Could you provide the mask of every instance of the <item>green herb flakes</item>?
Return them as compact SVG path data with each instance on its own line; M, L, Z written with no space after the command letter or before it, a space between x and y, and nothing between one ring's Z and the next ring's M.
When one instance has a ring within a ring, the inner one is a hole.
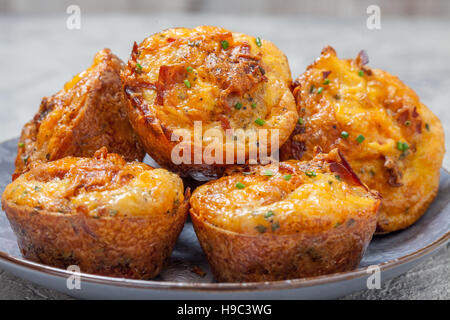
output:
M398 141L397 144L397 149L400 151L404 152L408 150L409 149L409 145L405 142Z
M341 132L341 136L343 139L347 139L349 137L349 133L345 131L343 131Z
M255 41L257 46L260 47L262 46L262 41L260 37L256 37Z
M305 174L309 177L315 177L317 176L316 172L312 171L306 171Z
M275 173L271 170L265 170L263 174L266 176L273 176L274 174Z
M255 123L261 126L262 126L266 123L265 120L264 120L260 118L259 118L255 120Z
M356 139L356 140L360 145L365 139L365 137L361 134L359 134Z
M272 217L270 216L274 216L274 212L271 210L270 210L266 213L265 213L264 217L267 218Z
M260 233L265 233L267 229L265 226L261 225L258 225L254 228Z
M245 187L245 185L243 183L239 182L234 186L238 189L244 189Z
M221 40L221 45L224 50L226 50L229 46L229 42L227 40L223 40L222 42Z
M271 225L271 227L272 231L276 231L277 230L281 227L280 226L279 222L273 222Z

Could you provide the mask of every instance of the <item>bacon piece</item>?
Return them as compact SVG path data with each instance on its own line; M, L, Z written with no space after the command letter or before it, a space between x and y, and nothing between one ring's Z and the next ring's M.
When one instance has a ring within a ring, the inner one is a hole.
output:
M323 77L323 79L327 79L329 75L330 75L332 71L324 71L323 73L322 71Z
M222 114L219 118L219 120L224 131L232 128L231 127L231 126L229 121L227 117L223 115Z
M131 89L132 91L136 91L135 88L143 88L147 89L156 90L156 85L153 83L148 82L141 80L134 79L127 82L130 83L125 87Z
M338 150L339 157L340 159L340 163L338 162L331 162L330 165L330 170L335 173L336 173L343 179L348 182L350 182L356 185L364 187L367 191L369 190L367 186L363 183L362 182L358 176L353 170L344 156L341 152L342 151Z
M166 93L173 84L182 82L183 80L187 78L187 71L185 67L181 65L170 65L172 66L162 65L159 71L158 80L156 84L157 95L155 103L159 105L164 105L164 97Z
M291 143L291 152L294 159L300 160L306 150L306 147L303 141L299 141L293 140Z
M356 63L360 66L364 66L364 65L368 64L369 60L369 58L367 52L365 50L361 50L358 54L356 59Z
M400 187L404 184L401 181L402 174L398 167L396 163L392 158L386 156L384 166L389 175L388 184L392 186L393 187Z
M260 56L255 56L251 55L249 46L246 44L244 45L240 45L226 51L222 51L218 53L211 53L206 59L206 67L215 79L221 89L225 90L229 95L234 93L240 96L249 91L257 84L268 79L263 75L263 71L260 64Z
M305 126L301 125L298 123L297 123L292 134L293 135L301 134L305 132Z

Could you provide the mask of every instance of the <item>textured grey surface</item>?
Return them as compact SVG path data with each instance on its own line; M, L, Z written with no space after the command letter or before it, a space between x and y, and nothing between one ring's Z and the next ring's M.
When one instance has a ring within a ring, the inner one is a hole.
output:
M450 97L450 59L450 21L414 18L409 20L382 17L382 29L373 31L367 29L365 25L366 13L362 12L353 19L342 20L330 18L291 17L210 15L186 15L94 16L82 15L81 30L68 30L65 26L66 14L62 11L61 15L45 17L22 17L0 16L0 139L5 140L19 135L21 128L35 113L43 96L52 94L61 88L64 82L89 65L95 52L104 47L109 47L123 59L127 60L133 40L140 41L147 35L165 28L176 26L194 26L202 24L220 25L229 29L263 37L274 42L285 52L289 59L294 77L301 73L326 44L333 45L341 57L353 57L362 47L368 51L372 66L387 70L415 89L423 101L440 117L445 128L446 136L450 136L450 116L448 104ZM385 284L381 290L369 290L351 295L346 299L450 299L449 286L450 250L444 249L420 266ZM39 287L0 271L0 299L58 299L67 297L56 292ZM450 167L450 160L447 155L444 161L446 167ZM448 150L450 141L447 137L446 144Z

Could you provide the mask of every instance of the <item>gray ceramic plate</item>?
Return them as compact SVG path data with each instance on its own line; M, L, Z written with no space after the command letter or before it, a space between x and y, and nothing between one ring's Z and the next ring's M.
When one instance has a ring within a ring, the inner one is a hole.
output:
M46 287L52 288L70 295L81 298L116 299L317 299L336 298L366 288L367 279L370 275L367 271L367 266L378 265L381 271L381 282L385 281L403 273L415 266L446 243L450 238L450 175L446 170L442 170L439 194L426 213L417 223L408 229L385 236L375 237L369 246L358 270L318 277L272 282L228 284L214 282L190 222L187 223L180 237L167 267L158 278L152 281L141 281L98 276L89 274L81 274L81 289L68 290L67 285L67 278L73 274L67 271L28 261L22 258L14 235L4 214L0 213L0 267L16 275ZM17 138L0 144L0 188L1 192L10 181L16 153ZM195 267L205 271L206 275L202 277L192 271Z

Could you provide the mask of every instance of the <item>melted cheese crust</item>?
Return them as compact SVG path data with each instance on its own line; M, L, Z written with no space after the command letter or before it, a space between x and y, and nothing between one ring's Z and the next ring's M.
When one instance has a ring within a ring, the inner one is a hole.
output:
M184 200L182 180L175 174L163 169L154 169L146 164L135 162L128 163L116 154L106 154L106 149L97 152L94 158L83 158L69 157L48 163L35 165L30 171L22 175L6 187L3 198L18 205L36 209L39 212L49 212L61 214L73 214L80 212L95 218L114 217L160 215L166 215L174 212Z
M169 29L146 38L140 45L135 47L123 77L126 90L138 116L134 121L135 128L138 122L159 123L170 142L170 133L177 129L186 129L192 132L194 128L194 121L202 121L203 133L211 128L219 131L225 137L226 129L241 129L253 131L260 129L278 129L280 145L287 140L297 121L297 113L293 97L290 91L291 75L286 57L273 43L261 39L261 46L257 45L254 37L232 32L218 27L202 26L193 29L179 28ZM206 134L202 142L204 148L213 141ZM147 143L147 153L155 153L154 143ZM258 119L264 120L263 126L254 122ZM248 155L248 144L245 148Z
M279 166L273 165L252 167L244 172L233 173L218 180L210 182L197 188L191 198L191 213L218 227L234 232L247 234L274 233L280 235L285 235L303 232L311 232L318 233L347 223L356 217L373 217L377 212L380 201L376 195L365 190L362 186L353 185L345 181L335 173L331 172L327 162L320 159L308 162L292 161L281 162Z
M33 119L24 126L19 143L14 177L24 172L31 163L35 161L45 162L59 159L67 156L90 157L100 148L105 146L111 151L123 155L128 161L142 160L145 153L130 125L126 113L127 100L123 90L120 75L123 65L122 61L118 58L108 49L103 49L97 53L91 66L71 79L59 92L52 96L43 98L38 112Z
M364 65L362 55L352 60L340 60L330 46L323 50L321 56L296 80L294 91L300 116L303 120L303 125L298 125L288 143L281 150L281 159L311 159L314 155L314 146L320 146L325 153L337 147L344 153L354 170L369 187L380 192L383 198L378 225L378 231L387 232L405 228L417 220L437 193L440 169L444 153L444 138L442 126L439 120L419 99L413 90L402 83L398 78L380 70L371 69ZM365 138L362 142L357 142L360 135Z

